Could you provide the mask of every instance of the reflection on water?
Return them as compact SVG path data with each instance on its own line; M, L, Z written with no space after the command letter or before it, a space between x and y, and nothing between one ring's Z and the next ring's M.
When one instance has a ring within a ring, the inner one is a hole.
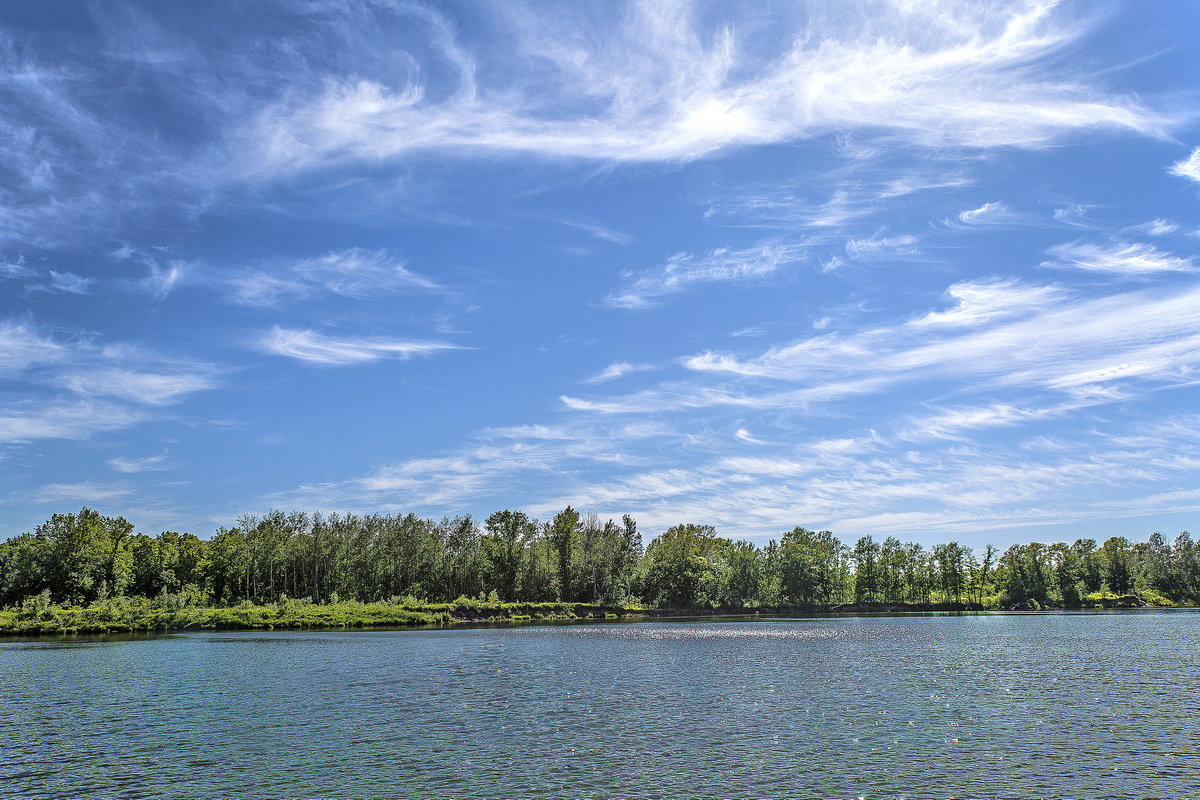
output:
M215 633L97 641L0 642L0 797L499 797L1200 797L1200 614L1162 613L884 617L621 624L404 632Z

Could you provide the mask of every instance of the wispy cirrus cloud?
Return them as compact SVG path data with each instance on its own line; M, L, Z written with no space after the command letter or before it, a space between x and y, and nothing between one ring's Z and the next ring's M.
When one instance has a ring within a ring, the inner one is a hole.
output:
M388 80L361 69L355 74L313 76L308 92L296 92L260 113L243 140L258 144L246 171L297 171L347 161L382 161L421 151L491 151L618 161L691 160L726 147L780 143L853 128L883 130L925 146L1042 146L1068 131L1105 128L1161 137L1176 121L1168 114L1150 110L1135 99L1104 92L1076 74L1054 73L1051 60L1087 32L1078 18L1067 20L1053 4L1030 1L1013 5L876 2L852 11L839 6L779 8L767 16L716 13L688 5L639 3L582 20L569 8L551 12L515 4L507 7L509 43L503 50L540 67L523 74L501 68L458 36L449 20L429 11L407 8L400 13L426 28L432 52L447 80L436 86L412 68ZM362 30L343 20L339 35L362 36ZM606 29L603 37L580 37L579 30Z
M128 262L134 265L142 265L147 272L139 277L92 277L65 270L35 268L21 259L7 263L0 263L0 279L5 279L25 282L27 292L58 292L77 295L96 294L108 287L150 296L157 301L163 300L184 276L187 264L180 259L160 260L156 255L131 249L111 259L117 262Z
M0 322L0 373L6 372L13 373L22 371L32 366L52 363L66 358L69 353L69 346L37 332L26 323Z
M38 273L28 266L22 257L18 257L17 259L13 260L0 261L0 279L11 280L18 280L33 277Z
M159 301L165 299L185 276L188 265L183 260L173 259L164 264L153 260L146 263L148 271L143 277L127 280L125 284L128 288L147 294Z
M617 379L626 375L655 369L654 365L624 362L614 362L583 382L588 383L601 383Z
M1120 242L1108 245L1086 243L1077 241L1052 247L1047 251L1055 260L1042 262L1043 267L1080 270L1131 276L1170 272L1188 272L1194 270L1192 259L1175 256L1164 252L1149 244Z
M145 472L164 471L175 469L175 465L168 461L168 454L165 450L158 455L142 457L113 457L106 462L110 468L118 472L129 474L133 474Z
M80 369L64 372L52 378L51 382L82 396L104 396L117 398L131 402L157 406L172 404L192 393L216 388L219 384L219 372L208 364L175 363L164 368L160 366L139 367L119 366Z
M484 502L513 502L503 497L504 487L513 480L535 480L548 491L568 484L578 472L596 464L639 466L645 459L629 453L636 444L671 440L675 433L658 423L636 422L611 425L527 425L485 429L463 448L429 457L407 459L381 466L361 477L343 481L304 485L291 492L270 498L270 503L329 509L351 509L366 506L391 510L420 508L430 513L442 511L461 513L467 507Z
M1090 396L1116 386L1187 385L1200 362L1200 288L1119 293L1093 298L1065 295L1061 290L1000 283L951 287L955 306L946 312L934 312L894 325L864 329L849 334L829 333L770 348L760 355L744 359L732 353L706 351L681 359L684 368L726 382L688 382L676 380L629 395L603 398L562 397L563 404L576 411L607 413L652 413L657 411L725 407L736 409L807 408L839 399L883 393L903 382L970 379L974 388L1027 386L1064 392L1073 397ZM1021 306L1020 297L1028 298L1031 305Z
M853 238L847 241L844 248L847 259L858 264L884 263L914 259L920 255L919 244L920 238L911 234L888 235L884 230L879 230L870 235L859 238Z
M343 167L417 163L422 152L464 158L501 154L608 164L693 161L725 150L846 135L961 154L1000 147L1038 148L1093 129L1162 138L1185 122L1187 113L1107 88L1090 70L1061 58L1086 38L1101 16L1082 17L1066 5L1030 0L1009 4L872 0L864 7L780 4L767 14L701 4L633 2L596 10L509 3L502 13L481 10L464 26L452 9L416 4L269 6L263 14L236 7L222 11L222 36L207 38L149 7L94 15L95 38L77 38L70 54L48 59L44 43L13 28L0 41L0 131L8 145L0 160L0 241L51 249L136 228L138 221L167 214L184 221L232 197ZM836 224L864 211L862 187L851 181L806 212L814 224ZM364 176L361 170L336 182L363 180L371 194L395 194L395 174ZM902 174L866 193L914 191ZM800 206L783 201L779 213L795 218ZM159 107L154 123L136 110ZM264 36L264 19L275 30L287 36Z
M942 433L955 432L939 446L917 453L906 439L871 436L799 443L762 458L720 453L689 454L688 463L631 474L597 485L582 485L538 507L548 511L567 503L607 513L628 508L646 526L660 529L684 519L706 519L717 525L726 535L775 536L798 522L833 529L841 536L904 534L940 538L950 533L1138 515L1170 508L1200 509L1200 495L1161 492L1162 485L1184 485L1200 454L1200 438L1191 430L1180 436L1168 432L1194 416L1131 425L1092 425L1066 449L1057 449L1043 461L1032 463L1022 445L1026 437L1010 432L980 448L958 435L966 429L1009 428L1038 423L1052 413L1040 409L994 407L942 415ZM1166 464L1148 457L1158 448L1169 448L1183 457ZM1134 492L1125 508L1115 494ZM1140 431L1136 438L1118 435L1132 429Z
M307 329L291 329L275 327L259 338L258 345L264 352L287 357L321 366L338 366L363 364L385 359L402 360L449 350L465 349L461 346L446 342L383 338L379 337L340 337L323 334Z
M132 405L85 399L62 397L48 401L41 399L26 399L0 404L0 443L9 444L27 443L43 439L57 439L80 440L87 439L98 433L120 430L146 421L150 416L146 410Z
M624 246L632 243L636 239L632 235L603 225L592 221L573 219L560 219L556 222L562 225L579 230L596 239L614 244Z
M898 439L906 441L919 441L932 438L968 441L971 435L982 430L1000 427L1013 427L1062 415L1080 407L1077 403L1062 404L1049 407L1026 407L1005 403L994 403L981 406L961 406L941 409L932 413L915 416L907 427L902 427L895 433Z
M220 386L222 371L211 363L168 356L143 348L120 344L102 344L92 334L55 337L26 323L0 322L0 373L11 380L12 388L0 401L0 443L29 442L44 438L85 439L96 433L122 429L154 417L144 407L176 404L192 394Z
M350 248L311 258L298 260L272 271L257 271L234 275L228 279L232 299L238 303L251 306L274 306L286 300L295 300L330 294L355 299L364 299L390 294L407 289L437 289L438 284L408 269L405 263L385 250L372 250L364 248Z
M1188 157L1171 165L1168 171L1174 175L1195 181L1200 182L1200 147L1196 147Z
M87 294L95 282L92 278L84 277L71 272L62 272L51 270L49 274L49 282L46 289L74 294Z
M1170 220L1158 218L1132 227L1135 230L1153 236L1165 236L1179 231L1179 225Z
M945 297L953 303L946 310L932 311L912 320L909 324L914 327L972 327L1013 317L1025 316L1043 311L1067 299L1069 293L1055 286L1026 284L1014 279L981 279L953 284L946 290Z
M1075 203L1055 210L1053 216L1057 223L1070 227L1091 230L1097 230L1100 226L1089 219L1089 213L1095 206Z
M971 209L966 209L960 212L952 219L943 220L943 226L950 229L961 230L975 230L992 229L1030 223L1029 216L1017 212L1001 201L992 201Z
M927 540L977 531L1131 516L1165 510L1200 509L1200 493L1186 490L1187 478L1200 460L1200 428L1193 414L1146 422L1088 420L1069 443L1042 449L1044 458L1032 463L1027 445L1038 446L1038 424L1070 412L1062 407L992 405L938 410L918 420L901 414L891 435L864 430L861 436L757 444L763 455L745 455L745 428L690 448L682 431L639 423L607 429L588 426L524 426L487 437L458 451L384 466L362 478L304 486L266 502L312 508L420 509L424 513L459 513L467 506L486 514L495 503L514 504L513 496L496 488L537 482L537 497L517 504L543 518L568 505L605 516L633 513L647 537L679 521L701 519L716 525L724 535L767 539L799 523L832 529L841 536L905 534ZM588 465L601 455L649 444L659 450L670 442L679 459L656 458L599 481L589 476ZM978 447L970 433L1004 428L1004 436ZM927 450L913 450L913 437L926 441ZM1152 457L1168 450L1175 455L1170 460Z
M682 292L701 284L761 279L775 272L783 266L803 259L806 246L802 244L772 242L742 249L720 248L703 255L677 253L669 257L661 267L648 272L625 272L626 288L605 298L603 304L610 307L630 309L641 309L655 306L661 297Z
M814 181L812 177L771 185L743 185L730 190L727 196L711 201L705 214L706 218L737 221L742 225L814 229L816 233L828 229L840 229L875 215L903 200L912 200L914 195L957 189L972 184L972 179L962 173L962 166L935 162L924 168L900 167L883 158L883 153L874 151L850 158L850 166L837 165Z
M38 490L33 499L37 503L82 503L87 504L128 497L132 491L127 487L98 483L91 480L77 483L58 483L46 484Z

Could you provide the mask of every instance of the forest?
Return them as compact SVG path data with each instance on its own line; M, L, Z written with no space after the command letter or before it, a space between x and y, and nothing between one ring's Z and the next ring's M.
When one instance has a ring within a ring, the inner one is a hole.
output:
M170 598L185 605L211 606L303 600L310 603L401 601L431 603L459 598L522 603L588 603L610 606L741 609L859 603L912 604L960 603L989 608L1079 606L1091 598L1136 596L1153 605L1192 604L1200 600L1200 547L1185 531L1170 541L1156 532L1140 543L1122 537L1049 544L1015 544L1002 551L989 545L980 552L953 542L930 546L867 535L848 545L829 532L797 527L761 545L721 537L711 525L673 525L644 546L635 519L604 520L568 507L542 523L520 511L498 510L480 523L468 515L431 520L414 514L366 515L272 512L245 516L206 540L189 533L140 534L126 518L105 516L93 509L55 515L32 531L0 542L0 606L15 609L34 602L81 606L115 597Z

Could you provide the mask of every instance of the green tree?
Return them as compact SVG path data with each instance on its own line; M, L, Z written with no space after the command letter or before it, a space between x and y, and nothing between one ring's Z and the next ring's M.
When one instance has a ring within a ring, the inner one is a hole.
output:
M671 527L650 543L646 551L646 564L642 586L645 599L667 607L694 607L698 603L702 577L710 565L705 553L715 545L718 538L712 525L680 524Z
M547 528L547 538L554 552L556 565L556 578L558 585L558 595L561 600L572 601L576 599L575 582L573 571L573 556L577 546L580 530L580 515L572 507L568 506L554 516Z
M67 602L86 602L123 593L132 580L132 537L133 525L122 517L106 517L85 506L78 514L56 514L36 529L34 535L44 547L44 565L47 587L55 600Z
M538 524L521 511L502 510L491 514L484 523L487 534L483 539L484 551L491 569L495 587L503 600L512 601L518 599L518 582L525 553L525 546L536 534Z
M1105 581L1112 592L1119 595L1127 595L1133 591L1135 574L1134 561L1129 542L1125 537L1111 537L1105 541L1101 547L1101 561L1103 565Z
M855 544L851 557L854 564L854 596L856 602L872 602L879 598L880 581L879 566L881 548L870 535L860 538Z
M848 574L844 559L844 546L828 531L815 532L801 527L796 527L781 538L775 562L780 580L784 602L796 604L830 603L847 582Z

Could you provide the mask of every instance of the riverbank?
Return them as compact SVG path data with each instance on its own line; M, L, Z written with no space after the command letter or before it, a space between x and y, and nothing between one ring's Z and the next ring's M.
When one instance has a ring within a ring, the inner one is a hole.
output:
M116 598L81 607L50 607L0 611L0 635L15 636L203 630L287 630L436 627L484 623L516 623L552 621L627 620L682 617L772 616L972 612L990 610L979 604L963 603L909 604L905 603L864 603L743 608L647 608L559 602L533 603L508 603L467 599L440 603L388 602L367 603L349 602L321 604L292 600L269 604L244 603L225 607L178 606L142 598ZM1005 610L1074 610L1147 607L1147 603L1134 595L1089 599L1077 606L1022 604Z
M42 635L197 630L347 629L355 628L440 626L493 621L525 622L538 620L611 619L639 611L580 603L503 603L472 600L421 604L382 602L374 603L344 602L325 604L291 601L261 605L245 603L227 607L172 607L140 598L121 598L95 603L86 607L52 607L44 609L0 611L0 635Z

